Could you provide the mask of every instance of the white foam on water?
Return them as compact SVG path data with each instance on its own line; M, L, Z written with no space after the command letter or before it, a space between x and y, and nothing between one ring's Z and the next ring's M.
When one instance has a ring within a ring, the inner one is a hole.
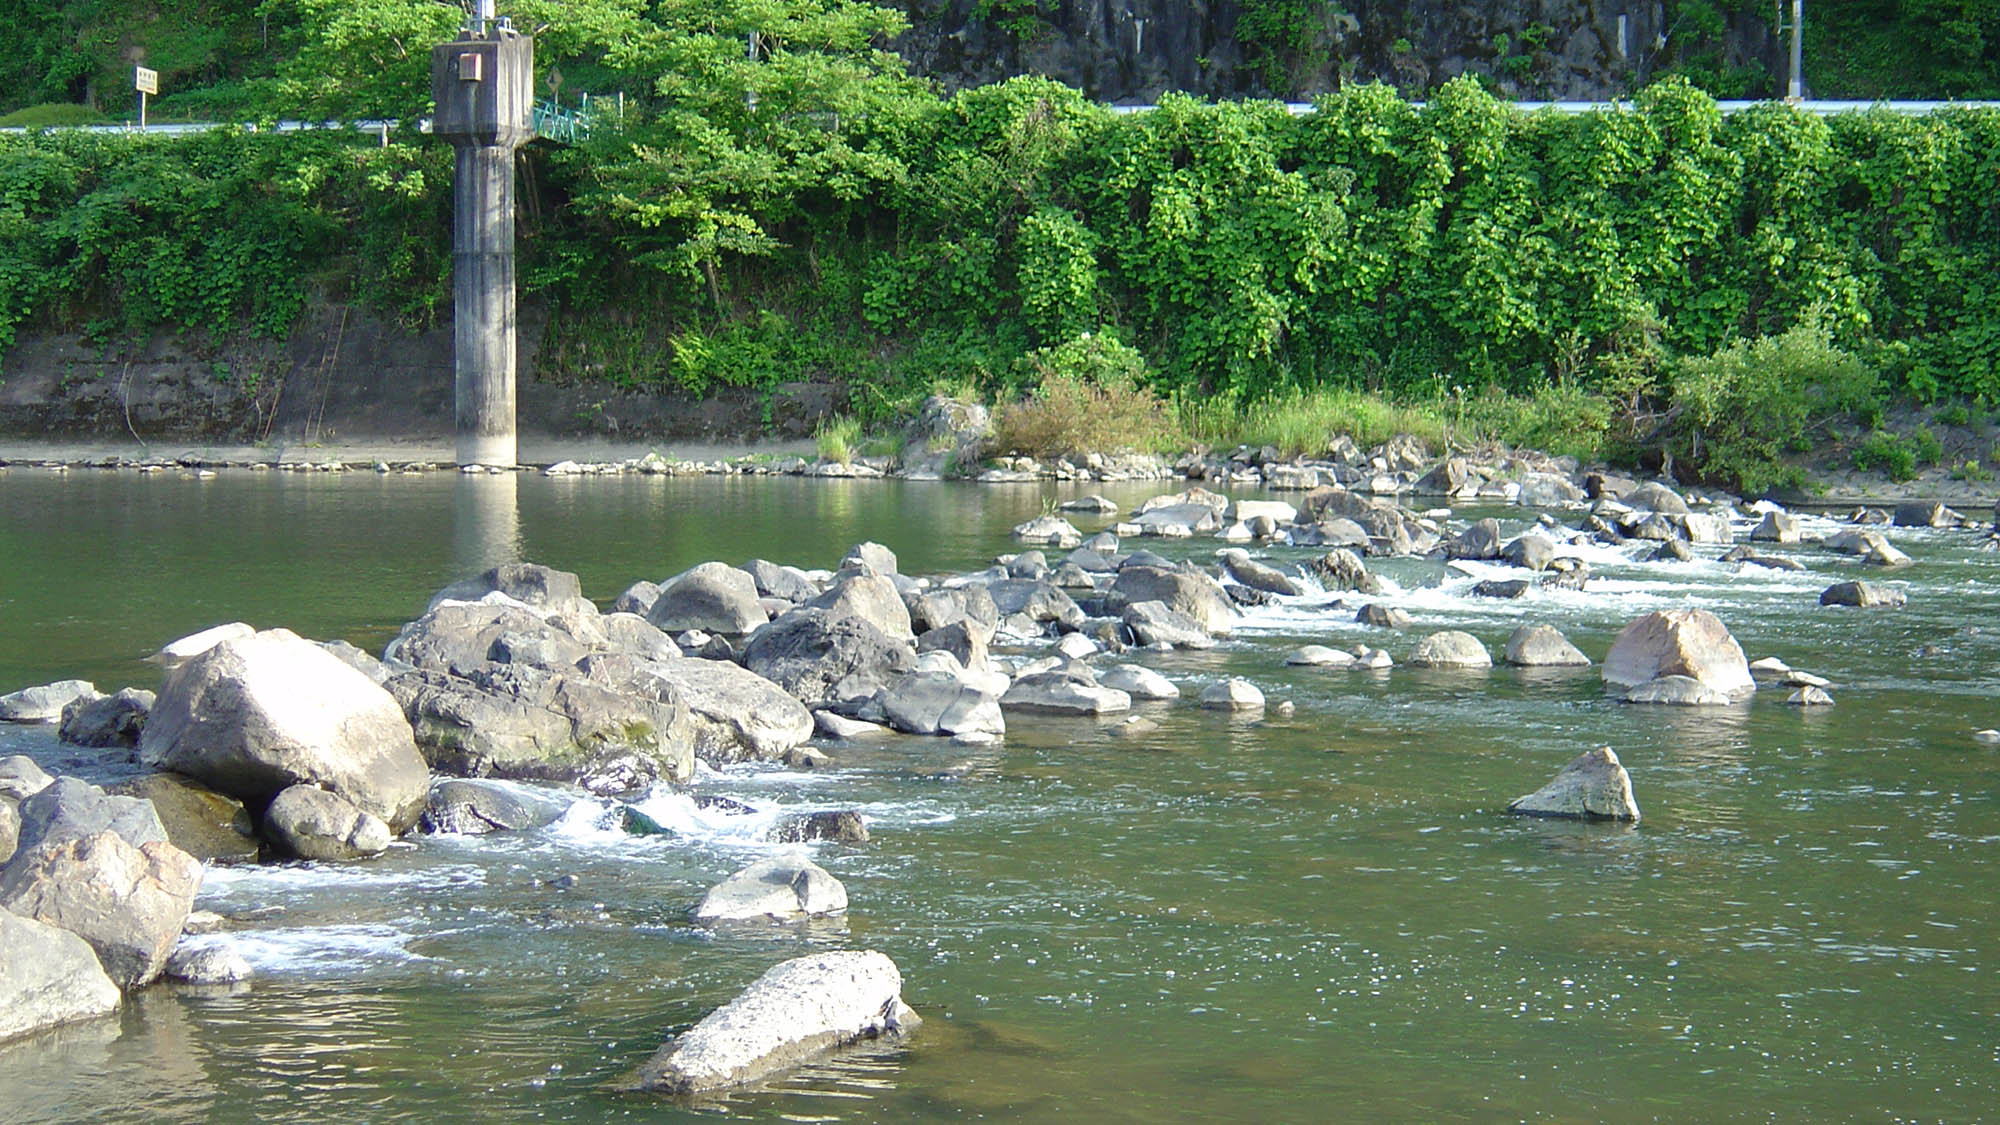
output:
M387 924L371 923L232 931L184 938L180 944L194 948L227 947L240 954L259 974L276 975L347 972L388 962L403 963L431 960L405 948L420 936Z
M465 864L426 865L422 870L389 869L362 864L291 863L250 865L211 865L205 869L199 900L206 907L212 902L227 902L243 898L289 897L305 891L369 888L445 888L485 883L486 873L481 867Z

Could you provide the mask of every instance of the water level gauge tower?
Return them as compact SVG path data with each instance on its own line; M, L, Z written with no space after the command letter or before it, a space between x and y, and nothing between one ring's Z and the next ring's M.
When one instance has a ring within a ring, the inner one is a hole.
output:
M434 103L433 132L455 147L454 214L454 308L456 419L456 459L461 464L514 467L517 457L515 394L516 356L514 230L514 150L532 138L533 40L493 17L493 0L481 0L478 15L468 18L458 38L433 48L431 74Z

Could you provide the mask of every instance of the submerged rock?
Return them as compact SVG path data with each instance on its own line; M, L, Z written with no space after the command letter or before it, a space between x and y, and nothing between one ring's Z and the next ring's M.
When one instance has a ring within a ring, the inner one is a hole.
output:
M845 911L849 901L844 887L836 878L800 854L769 856L745 867L710 889L694 912L696 920L707 922L761 920L783 921Z
M1302 646L1289 653L1285 659L1286 665L1317 667L1333 666L1340 667L1354 664L1354 655L1343 650L1315 644Z
M888 956L872 951L843 951L812 954L775 965L730 1003L718 1009L660 1051L640 1069L639 1084L642 1089L684 1095L746 1083L840 1047L862 1041L908 1035L921 1021L900 999L902 976Z
M557 801L529 799L512 789L492 782L466 779L443 779L432 786L419 825L420 831L431 834L480 835L496 831L519 831L543 826L559 818L562 810Z
M1689 676L1681 675L1667 675L1633 686L1618 697L1626 703L1695 706L1715 706L1732 704L1737 699Z
M1609 747L1601 747L1575 757L1546 785L1533 793L1517 798L1507 806L1507 812L1518 815L1590 819L1607 819L1637 822L1640 818L1629 776L1616 755Z
M1000 699L1003 710L1011 708L1078 714L1098 715L1126 711L1131 708L1131 697L1125 692L1051 671L1024 676L1014 682Z
M1908 599L1906 592L1896 588L1879 586L1863 581L1848 581L1831 585L1820 594L1819 604L1823 606L1841 606L1861 608L1899 608L1907 605Z
M120 988L106 975L90 945L74 933L0 908L0 1042L49 1027L111 1013L121 1001Z
M228 984L250 979L254 974L254 968L234 947L222 941L212 940L194 945L184 940L177 944L165 963L164 976L186 983L201 985Z

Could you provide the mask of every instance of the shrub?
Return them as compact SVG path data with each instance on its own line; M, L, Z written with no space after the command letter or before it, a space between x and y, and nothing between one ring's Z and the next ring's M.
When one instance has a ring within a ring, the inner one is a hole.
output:
M1684 457L1702 478L1729 484L1747 493L1801 483L1802 472L1784 461L1784 454L1809 450L1814 435L1839 416L1877 406L1877 376L1856 356L1836 346L1823 326L1807 322L1780 335L1735 343L1706 357L1683 357L1670 370L1673 421L1667 435L1667 453Z
M1894 481L1908 481L1916 476L1917 455L1915 451L1896 435L1876 430L1854 451L1853 460L1856 468L1865 471L1880 469Z
M1175 444L1179 436L1167 403L1141 383L1147 372L1139 352L1108 335L1085 333L1053 346L1030 351L1021 362L1021 371L1038 384L1024 399L1003 405L995 412L996 446L1002 450L1041 457L1125 450L1161 451Z

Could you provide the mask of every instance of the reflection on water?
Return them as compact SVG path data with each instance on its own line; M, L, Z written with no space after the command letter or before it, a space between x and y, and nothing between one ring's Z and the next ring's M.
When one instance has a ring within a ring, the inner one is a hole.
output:
M453 557L458 570L470 574L480 573L497 566L523 561L519 498L519 474L507 473L460 473L454 486ZM569 483L574 478L555 478Z

